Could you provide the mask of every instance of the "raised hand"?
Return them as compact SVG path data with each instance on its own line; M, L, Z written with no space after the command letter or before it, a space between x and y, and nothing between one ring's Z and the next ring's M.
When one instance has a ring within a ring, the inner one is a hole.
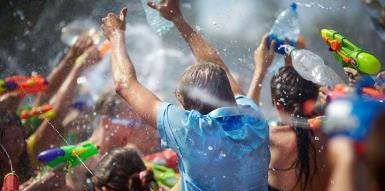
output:
M263 38L261 43L255 51L254 54L254 59L256 70L258 70L260 72L265 72L272 63L274 59L274 54L275 56L274 50L276 45L276 41L273 40L270 45L270 48L267 47L268 37L267 33Z
M255 50L254 55L255 68L253 78L250 84L250 85L247 96L251 99L258 105L260 104L260 96L262 85L263 80L265 75L268 68L272 63L274 58L275 53L274 52L276 44L276 41L273 40L270 45L270 48L267 47L268 37L267 33L263 38L261 43L257 49Z
M125 29L125 25L126 21L125 19L127 14L127 8L123 8L120 13L119 17L117 16L113 13L108 13L108 15L102 19L101 26L104 36L109 40L111 40L111 37L116 34L120 34L124 33Z
M179 0L163 0L159 3L151 2L153 1L148 2L148 6L158 11L159 11L160 15L164 18L171 21L174 21L182 17L182 14L179 5Z
M86 35L81 35L83 36L79 36L75 43L71 46L70 51L72 51L75 58L81 55L82 55L85 50L93 45L93 41L91 37Z

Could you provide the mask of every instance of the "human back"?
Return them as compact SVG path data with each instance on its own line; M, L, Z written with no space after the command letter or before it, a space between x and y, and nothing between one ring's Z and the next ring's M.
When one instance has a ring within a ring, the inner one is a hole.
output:
M162 139L162 146L169 147L176 151L179 157L179 168L182 179L182 188L186 190L267 190L267 171L270 158L270 153L268 149L268 133L267 122L263 119L259 110L252 101L245 97L241 96L236 99L239 105L232 107L224 107L218 108L206 115L202 114L196 110L188 111L181 109L174 105L165 103L161 107L161 122L158 126Z

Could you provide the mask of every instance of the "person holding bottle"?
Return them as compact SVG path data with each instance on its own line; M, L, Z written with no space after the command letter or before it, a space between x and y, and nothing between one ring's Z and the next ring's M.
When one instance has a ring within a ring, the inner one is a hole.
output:
M323 135L318 132L313 132L309 130L305 130L293 124L291 120L292 116L303 118L313 117L304 113L303 109L304 103L308 100L316 100L319 93L319 86L310 81L304 79L299 75L291 64L287 62L273 77L271 81L271 88L272 102L279 116L281 123L274 125L269 125L271 161L269 167L269 182L270 190L325 190L329 176L328 169L325 164L326 158L323 148L325 139ZM248 96L254 100L258 105L260 101L261 85L268 68L274 60L274 52L272 48L268 48L268 35L266 35L257 49L254 54L255 69L253 78L249 89Z

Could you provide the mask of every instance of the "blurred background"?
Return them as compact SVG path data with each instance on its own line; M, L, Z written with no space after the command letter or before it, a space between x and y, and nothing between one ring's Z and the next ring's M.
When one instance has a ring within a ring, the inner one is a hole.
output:
M68 47L61 39L62 28L74 22L87 23L99 30L98 26L101 19L110 11L117 13L124 6L128 6L127 29L127 45L130 56L137 68L137 72L141 82L154 91L162 98L170 102L175 102L174 93L175 84L184 69L194 61L189 49L175 28L162 35L156 33L148 26L141 0L41 0L37 1L27 0L1 0L0 8L0 77L4 78L11 75L20 74L30 75L32 71L46 76L56 66L66 51ZM252 57L255 48L264 34L270 30L276 17L294 1L281 0L181 0L181 6L184 14L189 23L213 45L220 53L225 62L240 81L246 92L254 69ZM371 24L369 14L360 0L297 0L300 4L298 9L301 33L304 37L307 48L323 57L326 63L334 69L344 78L341 66L331 55L326 44L322 40L320 33L320 28L327 28L336 30L360 47L375 55L384 65L385 61L384 51L385 43L378 36ZM109 54L97 65L80 79L78 83L86 87L88 95L95 101L101 91L112 85L110 71ZM273 117L273 112L270 105L269 76L263 83L262 108L269 119Z

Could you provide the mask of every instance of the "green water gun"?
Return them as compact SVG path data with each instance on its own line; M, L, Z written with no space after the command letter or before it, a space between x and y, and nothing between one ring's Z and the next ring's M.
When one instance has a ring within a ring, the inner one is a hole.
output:
M324 41L330 46L330 50L332 51L335 58L345 67L350 67L355 69L361 73L368 74L375 74L379 72L381 68L381 64L379 60L374 56L363 50L352 43L347 39L336 31L327 29L322 29L321 34Z
M87 141L82 143L78 146L73 145L65 146L58 148L49 149L42 152L37 156L38 160L44 163L46 163L49 167L53 168L62 163L68 163L67 169L68 168L72 168L87 160L90 157L98 153L99 147Z
M146 167L150 168L154 173L155 179L157 182L169 188L172 188L177 182L179 178L179 177L175 171L174 170L158 164L153 163L145 162Z
M48 104L37 107L30 106L23 106L18 108L17 115L19 116L22 125L29 128L29 133L34 132L37 127L41 124L43 120L48 120L54 117L55 115L52 105Z

